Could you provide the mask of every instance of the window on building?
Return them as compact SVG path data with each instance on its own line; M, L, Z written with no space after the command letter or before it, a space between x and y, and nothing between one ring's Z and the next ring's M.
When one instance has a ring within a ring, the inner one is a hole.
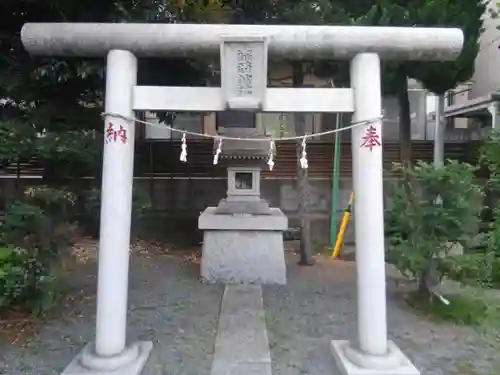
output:
M217 112L216 116L216 120L217 128L221 127L226 128L256 128L256 114L252 112L240 111L223 111L221 112Z

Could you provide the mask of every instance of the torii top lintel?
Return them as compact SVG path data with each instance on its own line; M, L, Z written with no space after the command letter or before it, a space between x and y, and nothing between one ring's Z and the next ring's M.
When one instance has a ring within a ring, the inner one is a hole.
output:
M349 59L362 52L378 53L383 59L443 61L455 59L460 52L464 41L463 33L460 29L449 28L347 26L259 25L193 24L99 23L28 23L23 26L21 33L22 41L29 54L43 56L84 56L95 57L104 56L111 50L118 49L130 51L138 56L165 57L191 57L219 54L222 36L233 36L238 37L259 36L267 38L269 59Z

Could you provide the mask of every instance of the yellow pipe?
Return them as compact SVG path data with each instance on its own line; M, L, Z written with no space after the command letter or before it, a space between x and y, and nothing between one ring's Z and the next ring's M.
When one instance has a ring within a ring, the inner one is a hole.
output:
M339 253L340 249L347 227L351 213L351 210L354 198L354 194L355 193L351 192L348 204L344 212L343 216L337 237L335 245L332 252L332 257L333 259L337 258Z

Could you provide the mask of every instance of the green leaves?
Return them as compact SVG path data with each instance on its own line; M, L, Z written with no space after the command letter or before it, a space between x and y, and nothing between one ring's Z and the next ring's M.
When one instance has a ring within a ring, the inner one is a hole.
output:
M52 172L67 179L79 173L88 173L93 174L100 169L102 150L102 137L94 131L76 130L67 130L46 132L42 135L31 125L26 121L19 121L10 120L0 122L0 161L6 164L24 161L34 158L40 161L50 160L53 165L57 165L58 169Z
M75 58L30 58L21 44L19 32L25 22L156 22L161 23L184 22L228 22L234 10L230 7L222 7L219 1L196 1L124 0L110 1L90 0L84 3L65 0L24 0L14 1L6 0L0 2L0 62L0 98L10 100L15 106L0 106L0 117L7 120L23 118L39 130L57 131L69 129L102 129L102 122L98 116L103 104L105 59ZM163 85L202 85L206 77L208 61L200 63L201 69L189 61L172 62L168 59L141 59L139 70L139 84L151 83Z
M500 191L500 132L493 130L485 139L479 151L479 159L480 163L488 168L490 175L491 187L495 189Z
M436 94L441 94L453 88L458 84L468 80L473 76L475 58L478 52L478 41L483 29L482 16L486 9L486 1L465 0L377 0L367 11L362 8L352 14L351 24L358 25L401 26L446 27L457 27L463 29L465 36L464 46L460 55L456 61L450 62L411 62L386 65L384 77L385 87L390 88L385 92L390 93L396 92L394 86L401 85L395 81L399 65L404 65L406 72L410 78L414 78L421 82L425 87Z
M476 232L479 221L479 214L482 208L482 190L474 181L474 175L475 167L454 161L448 161L443 168L436 168L430 163L418 162L412 170L396 164L396 170L404 175L402 181L412 178L416 183L412 191L400 181L391 186L391 201L386 213L386 228L390 241L388 253L388 259L404 274L408 274L418 279L422 276L433 259L440 259L447 243L460 243ZM439 196L440 200L435 200Z
M22 263L21 258L15 248L11 246L0 247L0 311L9 305L21 296L24 290L25 282L25 273L21 265Z
M0 119L0 159L4 162L12 162L16 161L20 158L27 158L31 157L34 150L33 147L36 137L36 129L26 121L20 120L13 120L1 121Z
M486 0L414 0L412 7L416 26L428 26L457 27L462 29L464 33L464 45L460 55L454 62L415 62L410 64L411 76L419 81L429 90L436 94L440 95L453 88L458 84L468 80L473 76L475 60L479 49L479 38L483 30L483 22L482 17L486 10Z
M53 297L52 288L54 279L51 274L54 265L60 260L61 252L67 244L62 237L68 233L62 235L57 232L57 226L68 219L66 210L75 204L76 196L67 190L54 189L46 186L27 189L22 197L9 203L3 215L0 219L0 310L13 305L33 311L38 311Z
M51 132L45 133L43 137L38 138L36 142L38 157L56 162L76 163L93 164L100 162L101 149L102 145L102 141L101 137L96 135L95 131L72 131L69 130L60 132Z

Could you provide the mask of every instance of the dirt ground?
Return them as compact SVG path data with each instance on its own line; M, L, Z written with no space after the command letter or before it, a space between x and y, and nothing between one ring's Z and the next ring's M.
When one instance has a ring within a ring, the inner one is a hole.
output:
M154 341L154 350L142 375L196 375L209 374L218 322L219 307L224 286L203 285L198 280L198 255L196 251L175 252L158 245L139 242L133 246L130 267L128 338L132 341L137 339ZM95 327L95 296L96 284L95 241L82 241L75 249L81 263L71 270L68 279L71 289L69 297L64 300L64 304L33 324L16 323L18 328L12 326L0 334L0 374L11 375L58 375L87 342L92 340ZM24 334L19 336L17 332L24 328Z
M153 340L154 350L142 375L209 375L211 366L223 285L203 285L198 281L199 249L177 251L160 244L140 242L132 247L130 282L128 336L132 340L138 339ZM354 338L356 333L356 304L355 263L345 261L334 261L320 256L314 267L297 267L294 253L288 251L288 286L264 286L264 306L273 362L273 375L325 375L337 374L329 350L329 340ZM0 374L13 375L48 375L59 374L86 342L93 339L95 312L96 268L95 259L95 241L83 240L75 248L79 261L68 273L69 295L52 311L36 320L19 317L1 323L0 344ZM388 281L388 304L389 334L425 375L491 375L490 369L495 352L473 329L430 322L406 308L393 281Z
M273 362L273 375L326 375L337 374L329 348L329 344L332 339L351 339L356 337L356 271L354 262L334 261L326 257L318 257L318 263L313 267L300 267L296 265L297 256L291 256L288 260L288 286L265 286L264 291L264 305ZM495 358L495 350L472 328L455 326L448 324L432 322L409 309L402 299L403 292L392 279L396 277L394 272L388 272L388 321L389 335L421 371L422 375L491 375L491 367Z

